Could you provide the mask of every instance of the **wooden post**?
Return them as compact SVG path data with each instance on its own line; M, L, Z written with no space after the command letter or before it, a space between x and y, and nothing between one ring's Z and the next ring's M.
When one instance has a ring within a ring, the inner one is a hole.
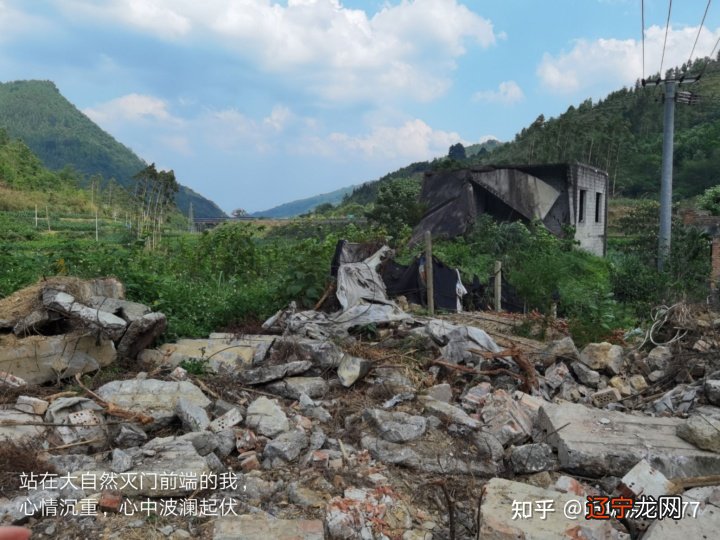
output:
M425 270L427 294L427 303L429 314L434 316L434 292L432 248L432 239L430 231L425 231Z
M46 204L46 217L48 229L48 233L49 232L51 231L49 213L48 207Z
M502 265L501 261L495 261L494 270L494 303L495 311L498 312L502 311L501 299L502 283Z
M95 217L95 238L97 243L99 240L99 234L98 215L98 210L96 206Z
M35 226L37 229L38 225L38 207L36 203L35 208Z

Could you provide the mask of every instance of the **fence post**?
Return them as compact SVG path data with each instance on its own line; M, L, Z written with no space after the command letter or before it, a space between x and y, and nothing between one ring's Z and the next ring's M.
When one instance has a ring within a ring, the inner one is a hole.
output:
M501 261L495 261L494 270L494 303L495 311L498 312L502 311L501 299L502 285L502 265Z
M429 313L432 317L434 314L434 292L432 248L432 239L430 231L425 231L425 270L427 294L427 304Z

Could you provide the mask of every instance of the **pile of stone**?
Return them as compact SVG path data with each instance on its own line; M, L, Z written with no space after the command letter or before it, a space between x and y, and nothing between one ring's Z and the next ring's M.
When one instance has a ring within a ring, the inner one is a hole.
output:
M46 396L21 395L0 409L0 441L33 440L51 476L24 477L20 490L0 500L0 521L27 525L41 537L57 536L58 527L77 527L83 536L124 539L127 527L141 528L144 538L198 538L391 539L550 538L647 539L714 537L720 525L720 373L709 370L693 381L678 382L674 355L685 346L679 339L668 346L635 348L606 343L592 343L578 350L570 337L545 344L503 338L501 346L478 326L451 323L442 318L396 317L392 309L389 316L374 312L375 342L345 319L311 316L283 311L271 322L282 334L248 335L214 334L203 340L183 340L140 352L137 362L145 371L89 389ZM91 509L60 517L57 506ZM597 516L611 505L611 519L584 519L588 513ZM312 338L317 333L335 335L335 340ZM635 510L617 517L627 503Z
M162 313L152 312L147 306L125 300L124 284L113 278L86 280L68 277L55 277L26 288L0 301L0 380L12 385L44 383L70 377L78 373L94 371L113 362L118 356L133 359L160 336L166 328L166 318Z

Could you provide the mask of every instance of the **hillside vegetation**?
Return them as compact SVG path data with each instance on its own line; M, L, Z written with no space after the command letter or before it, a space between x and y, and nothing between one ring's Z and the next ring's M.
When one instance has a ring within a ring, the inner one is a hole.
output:
M148 165L129 149L104 131L60 94L56 86L51 81L16 81L0 84L0 127L4 127L10 136L21 139L40 159L45 166L53 170L61 170L68 165L87 176L100 175L105 183L111 179L126 187L131 185L133 176ZM175 197L178 207L186 216L192 201L195 217L221 217L226 214L215 204L183 185Z

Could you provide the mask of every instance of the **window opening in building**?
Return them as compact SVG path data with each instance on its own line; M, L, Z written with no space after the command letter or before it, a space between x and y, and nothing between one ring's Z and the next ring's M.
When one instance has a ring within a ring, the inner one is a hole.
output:
M602 199L602 193L597 192L596 194L595 205L595 220L596 224L601 222Z
M580 190L579 203L578 222L585 222L585 214L586 194L586 190Z

